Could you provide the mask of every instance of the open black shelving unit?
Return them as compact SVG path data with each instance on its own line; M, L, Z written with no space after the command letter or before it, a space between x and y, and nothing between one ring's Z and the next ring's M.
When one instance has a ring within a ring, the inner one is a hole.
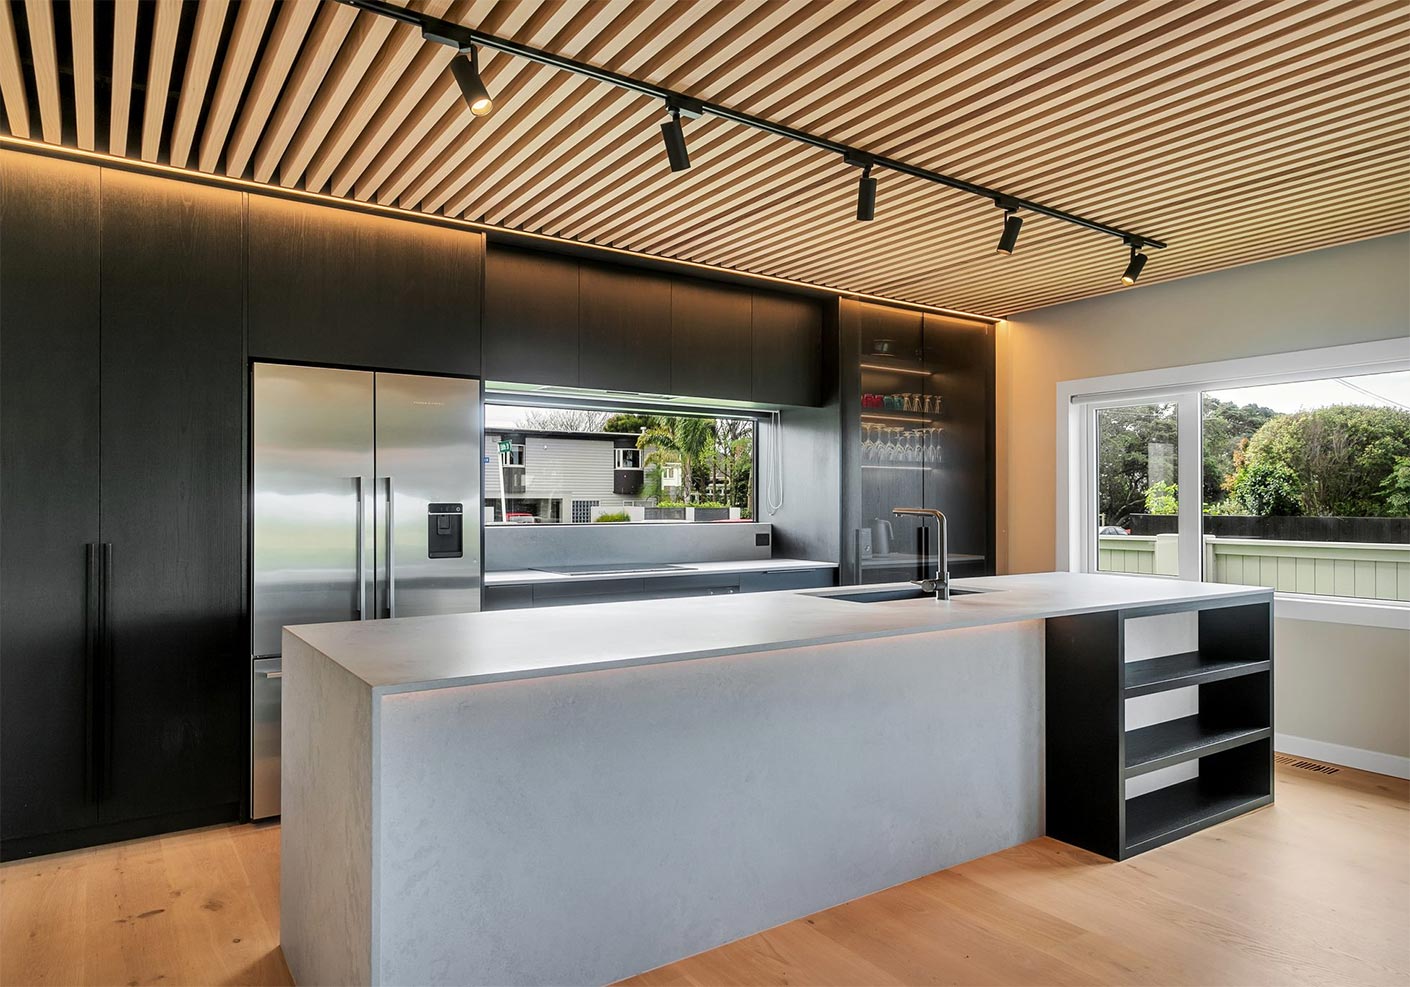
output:
M1050 618L1047 622L1046 693L1047 833L1052 837L1120 861L1272 802L1273 729L1272 592L1250 596ZM1132 661L1126 660L1126 624L1130 619L1186 611L1197 611L1199 650ZM1126 700L1187 687L1198 688L1198 713L1134 729L1126 729ZM1198 777L1127 799L1127 779L1197 760Z

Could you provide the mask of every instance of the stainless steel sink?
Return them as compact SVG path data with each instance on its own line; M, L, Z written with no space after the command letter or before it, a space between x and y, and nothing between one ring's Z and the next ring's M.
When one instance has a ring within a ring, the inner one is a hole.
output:
M822 598L859 603L877 603L929 598L934 599L934 593L927 593L917 586L883 589L836 594L828 594ZM982 590L951 588L950 593L952 599L959 596L981 594L989 591Z

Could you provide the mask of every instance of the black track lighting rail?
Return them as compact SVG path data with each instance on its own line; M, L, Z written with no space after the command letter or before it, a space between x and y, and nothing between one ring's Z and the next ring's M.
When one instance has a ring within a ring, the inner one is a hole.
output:
M338 0L353 7L418 27L424 38L465 51L478 45L664 101L687 118L707 114L843 156L850 164L862 162L990 200L1004 209L1021 209L1118 238L1135 250L1166 247L1165 242L966 180L879 155L718 104L703 101L666 88L524 44L491 35L463 25L430 16L381 0Z

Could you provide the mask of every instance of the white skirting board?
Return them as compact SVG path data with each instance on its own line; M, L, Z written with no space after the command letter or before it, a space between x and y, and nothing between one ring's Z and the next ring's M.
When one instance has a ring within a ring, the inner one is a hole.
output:
M1410 758L1279 733L1275 733L1274 746L1277 752L1410 780Z

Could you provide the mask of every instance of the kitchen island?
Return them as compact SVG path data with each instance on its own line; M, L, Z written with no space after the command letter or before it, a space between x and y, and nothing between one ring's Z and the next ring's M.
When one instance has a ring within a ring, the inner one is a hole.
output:
M618 979L861 895L1035 838L1044 832L1045 647L1052 647L1048 623L1067 618L1272 605L1270 590L1145 578L1050 573L955 581L955 599L846 600L858 587L304 626L286 629L281 921L284 956L299 983L595 983Z

